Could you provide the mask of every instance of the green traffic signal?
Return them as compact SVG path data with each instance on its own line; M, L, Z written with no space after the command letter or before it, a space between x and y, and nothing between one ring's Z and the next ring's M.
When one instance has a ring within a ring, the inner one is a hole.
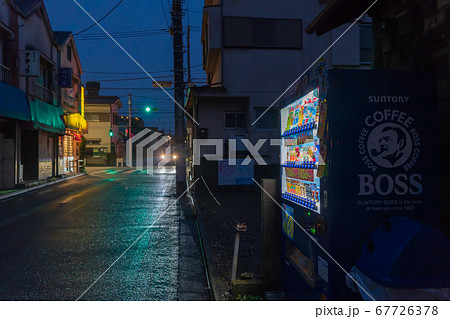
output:
M147 112L157 112L158 110L158 108L154 107L146 107L145 110Z
M146 107L145 111L146 109L146 112L150 112L151 110L151 108L150 107Z
M112 127L109 131L109 136L112 137L113 137L114 133Z

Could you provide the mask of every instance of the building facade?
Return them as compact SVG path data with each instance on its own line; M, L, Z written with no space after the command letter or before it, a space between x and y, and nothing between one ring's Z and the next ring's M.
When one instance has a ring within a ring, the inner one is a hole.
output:
M1 1L0 4L0 189L9 188L13 188L22 178L20 171L21 160L20 156L21 144L20 146L21 131L22 127L32 120L28 105L27 99L24 92L19 90L19 71L16 62L18 58L18 14L7 1Z
M204 87L191 87L188 91L186 107L199 124L198 126L187 117L187 129L192 151L192 140L200 138L223 139L225 155L228 149L228 140L248 138L253 146L259 141L265 140L258 151L267 165L263 167L255 166L255 178L266 177L277 177L279 173L279 146L270 144L270 139L279 139L279 110L276 106L265 112L301 74L305 72L301 81L309 82L314 76L314 67L308 69L317 57L321 55L340 34L340 29L321 39L310 35L303 30L323 7L323 1L284 1L282 5L274 1L239 1L223 0L219 1L205 1L202 30L203 66L208 78L208 85ZM371 68L370 46L364 47L363 39L371 35L366 33L370 30L370 18L360 21L330 50L324 56L330 68ZM238 156L245 157L249 153L237 141ZM194 170L191 157L191 175ZM211 175L218 174L213 171Z
M86 139L86 155L87 165L115 165L116 158L124 158L125 152L125 144L123 139L123 135L119 134L119 109L123 107L120 98L116 96L103 96L99 95L100 87L100 83L96 82L87 82L87 95L85 99L85 118L88 124L89 132L84 135Z
M84 88L81 83L82 67L72 32L63 32L59 31L54 33L55 40L58 45L58 49L59 103L63 107L66 130L65 135L59 137L59 163L60 171L64 173L79 172L80 148L83 133L87 133L88 126L83 114L84 92Z
M20 87L28 96L29 104L33 126L22 131L21 144L22 148L21 159L23 167L23 180L39 180L48 178L59 174L58 169L58 137L65 134L65 126L62 119L63 111L58 102L58 77L57 70L58 48L53 36L53 32L50 23L43 1L28 2L18 1L12 1L13 6L18 10L19 39L20 81Z
M27 1L2 1L0 13L0 31L1 97L0 121L2 122L0 136L1 154L2 188L11 188L23 181L44 179L61 174L58 165L58 140L65 132L65 126L62 118L63 112L58 101L58 49L43 1L35 0Z

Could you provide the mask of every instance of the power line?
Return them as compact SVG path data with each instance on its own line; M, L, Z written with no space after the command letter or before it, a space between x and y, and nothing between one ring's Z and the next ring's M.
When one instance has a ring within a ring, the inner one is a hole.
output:
M103 82L109 82L122 81L126 81L143 80L153 80L147 77L140 77L138 78L133 78L115 79L97 79L94 81ZM172 76L168 75L166 76L152 77L155 79L159 78L159 79L163 78L167 78Z
M104 19L116 9L124 0L120 0L118 4L115 6L105 15L95 23L90 26L87 28L75 34L74 36L78 35L90 29L96 25Z
M146 88L128 88L124 87L126 88L101 88L101 90L155 90L155 89L159 91L161 89L159 88L152 88L154 87ZM173 88L168 88L165 90L173 90Z
M113 32L109 34L115 38L130 38L141 37L152 36L163 35L169 33L169 29L151 29L147 30L139 30L119 32ZM74 37L78 41L93 40L97 40L110 39L109 36L102 33L92 33L88 34Z
M165 8L163 4L163 2L164 1L160 0L162 9L166 23L166 24L169 29L169 24L167 18Z
M122 74L127 75L131 75L146 74L143 72L113 72L95 71L83 71L83 74L87 73L94 74L105 74L120 75ZM166 69L168 70L151 71L150 73L154 74L157 73L169 72L173 72L173 69ZM191 68L204 66L202 65L204 64L199 64L191 67Z

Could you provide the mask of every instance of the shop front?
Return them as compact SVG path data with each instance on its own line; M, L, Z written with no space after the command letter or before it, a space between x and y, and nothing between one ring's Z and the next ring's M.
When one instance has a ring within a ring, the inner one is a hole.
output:
M23 131L21 142L22 150L21 156L23 165L23 180L42 180L59 174L58 165L58 142L59 136L65 134L66 128L62 119L62 108L49 104L33 97L29 97L29 104L33 126L28 129Z
M22 128L30 124L31 116L26 96L24 92L6 83L0 81L0 189L8 189L13 188L22 180L21 161L20 159L21 149L20 141Z
M64 116L66 127L65 135L60 137L59 141L59 145L60 155L59 153L61 173L65 174L75 172L79 172L80 151L80 147L82 140L82 134L87 133L87 123L80 113L72 113Z

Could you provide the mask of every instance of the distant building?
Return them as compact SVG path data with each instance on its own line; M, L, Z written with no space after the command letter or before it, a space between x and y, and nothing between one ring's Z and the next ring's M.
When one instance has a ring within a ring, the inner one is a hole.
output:
M121 116L117 118L118 122L119 130L123 135L124 136L124 140L128 140L129 119L129 117L127 116ZM144 128L144 121L140 118L136 117L132 117L131 120L131 132L132 136L137 134L143 130Z
M321 39L307 34L304 30L323 6L323 1L290 0L286 1L257 0L247 1L217 0L205 2L201 39L203 48L203 66L208 78L208 85L201 87L191 87L188 91L185 107L199 124L199 127L187 116L187 128L191 152L193 139L222 139L226 157L229 139L237 139L238 157L245 157L249 154L239 139L249 139L254 146L261 139L267 140L258 151L268 166L255 166L254 175L256 179L263 177L277 177L279 173L279 145L270 145L269 140L280 138L278 106L271 108L259 121L252 125L266 110L315 60L340 35L339 31ZM331 68L371 68L371 42L366 43L371 37L370 19L364 19L348 32L324 57ZM209 175L214 184L218 173L218 163L204 161L202 168L203 174ZM296 85L307 83L315 77L313 66ZM188 168L194 178L198 176L190 158L191 164ZM201 155L211 150L205 147Z
M89 131L84 136L86 139L86 157L88 165L115 165L116 158L124 158L125 154L125 143L123 135L119 134L119 109L122 108L122 103L119 97L115 96L103 96L99 95L100 87L100 83L96 82L87 82L86 87L87 91L87 95L85 99L85 118L88 123Z
M88 131L87 123L83 116L80 104L84 90L81 85L82 67L72 32L68 31L54 31L54 37L58 46L59 94L59 103L63 109L66 128L66 134L59 137L59 169L61 173L78 172L79 168L78 161L80 158L80 153L81 136Z

